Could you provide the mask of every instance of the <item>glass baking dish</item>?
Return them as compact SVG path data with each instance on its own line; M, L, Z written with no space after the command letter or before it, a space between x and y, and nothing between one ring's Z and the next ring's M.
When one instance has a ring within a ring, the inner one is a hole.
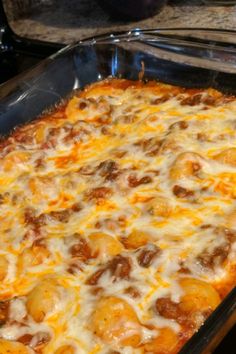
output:
M82 88L86 85L111 76L128 79L159 80L163 82L186 87L202 88L211 87L236 95L236 32L198 29L179 29L141 30L137 29L128 32L105 35L88 39L66 47L42 62L33 69L20 75L0 86L0 135L6 135L17 126L21 125L34 119L48 110L67 97L73 90ZM212 352L232 326L236 323L236 287L230 293L199 330L187 343L181 350L180 354L196 354Z

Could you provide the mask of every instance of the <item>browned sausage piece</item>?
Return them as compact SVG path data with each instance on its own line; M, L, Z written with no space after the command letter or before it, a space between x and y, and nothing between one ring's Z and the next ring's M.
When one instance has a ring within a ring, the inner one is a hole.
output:
M156 138L157 137L152 137L148 139L142 139L138 141L133 145L138 146L142 149L142 151L146 153L147 156L155 156L159 151L160 147L162 143L162 141L161 140Z
M18 338L17 341L22 343L22 344L30 346L36 353L41 353L42 350L45 345L51 340L51 336L46 332L38 332L38 333L31 335L33 334L26 334Z
M1 301L0 304L0 326L4 325L7 322L9 314L9 310L10 302L8 301Z
M121 279L128 279L130 275L131 269L131 262L129 258L121 255L118 255L112 259L109 263L108 268L110 271L115 280L115 281Z
M94 273L87 279L86 284L91 285L97 285L100 278L104 273L107 270L104 268L102 269L97 270L95 273Z
M188 128L188 122L184 121L178 121L174 123L169 126L169 130L173 130L178 129L184 130Z
M149 176L145 176L139 179L133 174L131 174L128 178L128 183L131 188L134 188L142 184L147 184L152 182L152 178Z
M38 215L37 217L37 213L35 209L28 207L24 209L24 220L25 224L30 225L32 225L36 227L40 226L45 225L45 218L44 214Z
M213 270L216 266L221 265L222 265L227 258L230 250L230 244L228 243L224 243L224 244L215 248L211 251L208 250L204 250L197 258L197 260L201 265L202 266L211 270Z
M137 258L139 265L146 268L150 266L158 255L161 253L161 249L156 246L157 245L152 244L148 244L148 245L144 247L140 250Z
M130 258L122 256L123 255L117 255L110 261L105 265L99 269L87 279L86 283L90 285L97 285L100 278L104 273L108 271L112 277L112 281L115 282L121 279L129 279L131 270L132 268L132 264Z
M132 286L130 286L124 290L124 293L130 296L131 298L136 299L140 297L141 295L139 291L136 287Z
M71 210L67 209L62 209L64 210L57 211L53 211L48 214L48 216L52 219L60 222L67 223L69 220L71 214Z
M119 173L119 170L118 165L115 161L111 160L106 160L102 162L101 162L98 167L99 174L104 177L106 178L104 179L108 181L112 181L114 180L118 177Z
M92 252L88 244L85 239L84 239L81 237L80 239L79 236L76 242L73 246L71 246L69 250L72 256L75 257L79 258L81 261L85 262L89 259L94 257L92 257Z
M175 185L173 188L173 193L177 198L181 198L190 197L194 195L194 192L178 185Z
M202 104L202 94L194 94L196 95L191 95L181 100L180 104L183 106L195 106L200 104L201 102Z
M156 105L163 103L164 103L170 99L171 97L171 95L169 94L164 94L164 95L155 99L151 102L151 104Z
M110 197L112 194L112 189L107 187L97 187L92 189L87 193L87 197L89 200L96 199L104 199Z

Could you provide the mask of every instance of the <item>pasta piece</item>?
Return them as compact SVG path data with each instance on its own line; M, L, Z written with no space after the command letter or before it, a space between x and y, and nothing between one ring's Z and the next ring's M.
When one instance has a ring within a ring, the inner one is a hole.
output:
M21 343L14 341L10 341L0 338L0 353L3 354L28 354L33 353L31 350Z
M236 167L236 148L234 147L233 147L222 151L218 154L214 156L214 159L224 164L226 164L230 165L234 167Z
M123 248L121 243L115 238L108 234L100 232L96 232L98 233L93 233L88 236L91 246L92 250L95 255L97 254L101 259L105 259L110 256L114 256L121 253L122 249Z
M162 354L175 354L179 348L180 345L178 335L171 329L167 327L165 327L157 329L158 335L153 339L145 344L144 347L145 353Z
M8 155L5 159L3 167L6 172L9 172L16 168L17 167L21 165L19 164L27 163L27 162L29 159L29 155L27 152L19 151L14 151Z
M226 216L225 222L225 226L230 229L234 229L235 231L236 227L236 210L233 210L232 212L227 215Z
M184 278L180 280L180 284L183 290L184 290L184 294L181 299L179 306L182 311L189 313L193 313L198 311L203 312L208 311L212 312L219 304L221 300L219 295L217 291L210 284L198 279L190 278Z
M179 154L172 165L170 169L170 177L172 181L175 181L196 176L201 169L202 168L201 164L202 160L202 157L198 154L194 152L184 152L180 154Z
M73 346L69 345L64 345L60 347L55 351L55 353L53 354L75 354L76 352L75 353L75 348Z
M4 280L8 272L8 261L4 255L0 255L0 281Z
M127 249L136 249L147 244L151 238L151 236L146 232L139 230L134 229L127 237L123 237L121 240Z
M26 307L28 312L33 318L37 322L42 322L47 314L51 312L55 308L56 304L60 299L59 287L57 283L54 279L48 279L50 278L42 280L37 286L36 284L35 288L27 295Z
M155 216L168 217L171 215L172 208L169 203L168 199L164 197L156 197L150 201L147 206L150 213Z
M102 298L96 303L96 308L93 314L92 319L92 326L95 334L99 337L105 342L110 344L126 346L136 347L140 344L141 340L141 326L134 310L125 300L115 297L111 296Z
M18 266L19 272L23 272L28 270L29 267L31 267L39 265L46 261L50 254L46 247L40 246L32 246L32 247L24 249L24 251L19 255L18 260Z

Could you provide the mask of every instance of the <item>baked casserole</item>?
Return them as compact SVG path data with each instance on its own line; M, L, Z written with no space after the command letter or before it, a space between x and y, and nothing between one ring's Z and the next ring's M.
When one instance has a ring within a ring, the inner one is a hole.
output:
M56 109L33 122L19 128L1 141L0 164L0 353L113 354L176 354L236 284L236 119L236 99L212 89L187 89L155 82L147 82L109 79L91 85L73 95Z

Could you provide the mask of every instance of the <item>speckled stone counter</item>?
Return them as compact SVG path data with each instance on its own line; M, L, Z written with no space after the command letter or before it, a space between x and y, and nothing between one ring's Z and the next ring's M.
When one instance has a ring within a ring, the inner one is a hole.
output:
M63 43L70 43L78 40L87 37L102 33L134 28L193 27L232 29L236 30L236 6L206 6L203 1L192 0L186 1L170 0L160 13L151 18L134 22L113 21L99 6L95 0L39 0L35 3L30 0L20 0L22 3L27 2L28 10L23 13L24 17L16 18L18 16L11 16L12 20L10 22L14 31L20 35L32 38ZM12 5L14 12L14 1ZM33 2L35 6L31 6Z

